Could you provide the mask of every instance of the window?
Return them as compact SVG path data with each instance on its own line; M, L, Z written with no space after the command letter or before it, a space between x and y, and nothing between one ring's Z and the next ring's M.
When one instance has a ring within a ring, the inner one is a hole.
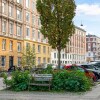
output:
M2 50L6 50L6 39L3 39L2 42Z
M32 7L33 11L34 11L36 7L35 6L35 2L32 2Z
M32 24L35 25L35 17L36 16L32 15Z
M38 57L38 64L42 63L41 62L41 57Z
M50 48L48 46L48 53L49 55L49 50Z
M6 11L6 3L4 2L2 2L2 13L5 13Z
M13 16L13 7L11 6L9 6L9 16Z
M10 41L10 51L13 51L13 41Z
M18 25L17 28L17 36L21 36L22 34L22 27Z
M56 53L54 53L54 58L56 58Z
M30 1L29 3L30 0L26 0L26 6L28 9L30 5Z
M2 21L2 32L6 32L6 21Z
M38 30L38 39L40 39L40 32Z
M17 20L21 20L22 18L22 14L21 10L17 9Z
M70 60L72 58L70 54ZM78 59L78 56L77 57Z
M35 44L34 43L32 48L34 53L35 51Z
M30 47L30 43L26 43L26 49Z
M38 45L38 53L42 52L41 51L41 47L42 46Z
M43 46L43 53L46 53L46 48L47 47Z
M64 54L62 54L62 58L64 59Z
M48 58L48 63L50 63L50 58Z
M5 56L1 56L1 65L4 66L5 66L6 62L6 57Z
M26 12L26 21L29 22L30 18L30 13L28 12Z
M35 30L33 28L32 33L32 38L35 39Z
M46 63L46 58L44 56L43 61L43 63Z
M67 59L67 54L65 54L65 58Z
M40 24L40 18L38 18L38 27Z
M21 4L22 2L22 0L16 0L18 1L16 2Z
M21 43L19 41L17 44L17 48L18 52L21 52Z
M21 57L18 57L18 66L22 65L21 64Z
M12 34L13 34L13 23L10 23L9 26L9 33Z
M26 27L26 36L29 37L30 35L30 31L29 27Z
M96 43L93 43L93 47L97 46L96 45Z

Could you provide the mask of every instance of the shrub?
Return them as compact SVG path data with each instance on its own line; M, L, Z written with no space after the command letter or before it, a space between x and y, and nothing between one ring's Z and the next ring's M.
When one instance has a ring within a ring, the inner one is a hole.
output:
M65 70L63 70L61 71L55 72L53 76L52 87L52 89L58 91L63 90L67 91L65 90L70 91L86 91L90 89L91 87L91 83L89 79L84 75L85 74L79 71L73 71L69 72Z
M53 70L53 69L51 65L50 65L48 66L46 67L48 68L42 69L41 70L39 73L40 74L52 74Z
M11 89L17 91L21 91L29 89L28 88L28 84L30 79L32 79L30 75L29 76L29 71L25 71L23 72L16 70L18 71L14 71L12 74L12 78L10 79L9 80L5 74L4 79L4 83L9 86L10 86Z

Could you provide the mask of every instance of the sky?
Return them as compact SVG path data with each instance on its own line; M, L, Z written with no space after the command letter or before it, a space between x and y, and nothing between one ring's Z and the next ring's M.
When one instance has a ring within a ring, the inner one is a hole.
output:
M82 22L83 25L83 27L86 31L88 35L88 32L90 34L94 34L100 37L100 0L75 0L76 6L77 6L76 10L76 14L74 18L74 23L76 26L80 26Z

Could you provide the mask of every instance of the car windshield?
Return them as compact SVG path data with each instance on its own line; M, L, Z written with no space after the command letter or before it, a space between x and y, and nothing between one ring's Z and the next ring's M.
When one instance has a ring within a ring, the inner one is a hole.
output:
M94 69L94 66L92 65L81 65L85 68L90 69Z
M95 67L100 68L100 63L96 63L92 65Z

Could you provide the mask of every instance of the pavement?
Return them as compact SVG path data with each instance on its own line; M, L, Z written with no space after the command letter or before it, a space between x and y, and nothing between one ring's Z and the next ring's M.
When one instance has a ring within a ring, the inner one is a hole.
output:
M100 100L100 84L97 85L92 88L92 90L85 92L81 93L77 93L63 92L65 93L57 92L46 92L40 91L42 92L33 91L29 91L17 92L6 90L2 90L5 89L5 85L3 84L3 80L4 79L0 78L0 91L1 89L0 94L0 100Z

